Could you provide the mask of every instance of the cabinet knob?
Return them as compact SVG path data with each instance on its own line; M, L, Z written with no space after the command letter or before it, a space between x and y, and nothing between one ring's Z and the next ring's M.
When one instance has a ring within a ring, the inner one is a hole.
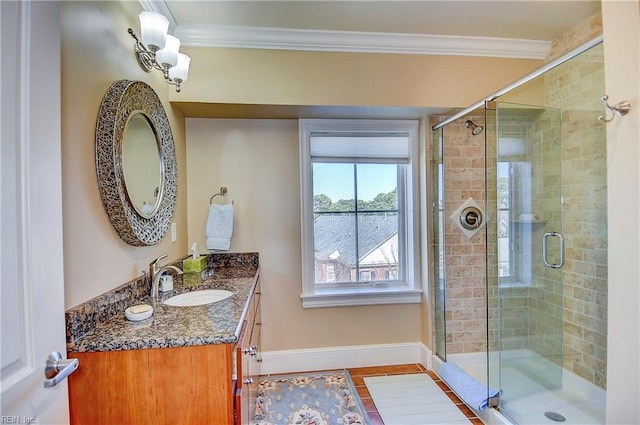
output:
M259 363L262 363L263 359L260 357L255 360Z
M255 346L250 346L242 350L243 354L248 354L252 356L255 356L257 352L257 349L258 347L254 345Z

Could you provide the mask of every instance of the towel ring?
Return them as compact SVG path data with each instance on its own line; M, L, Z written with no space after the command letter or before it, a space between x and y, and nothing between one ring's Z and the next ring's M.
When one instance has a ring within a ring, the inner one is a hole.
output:
M210 201L210 205L213 204L213 201L216 196L224 197L226 194L228 190L227 187L223 187L225 186L221 187L219 193L216 193L211 196ZM232 205L234 204L234 201L231 201Z

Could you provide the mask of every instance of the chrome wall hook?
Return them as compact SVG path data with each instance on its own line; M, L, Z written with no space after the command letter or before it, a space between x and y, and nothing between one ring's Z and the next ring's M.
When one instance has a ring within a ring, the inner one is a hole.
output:
M608 104L608 95L604 95L601 99L603 106L613 114L609 120L602 115L598 117L598 120L605 122L611 122L617 116L623 116L627 114L630 110L631 106L629 101L622 101L613 106Z

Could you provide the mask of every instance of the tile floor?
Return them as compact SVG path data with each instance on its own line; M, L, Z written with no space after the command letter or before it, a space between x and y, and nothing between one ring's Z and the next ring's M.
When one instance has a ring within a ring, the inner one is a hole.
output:
M364 382L364 377L407 374L424 373L428 374L465 415L473 425L481 425L483 423L447 386L434 372L428 371L422 364L405 364L405 365L353 368L348 369L355 386L366 410L369 416L371 425L382 425L384 424L379 415L376 407L368 391Z

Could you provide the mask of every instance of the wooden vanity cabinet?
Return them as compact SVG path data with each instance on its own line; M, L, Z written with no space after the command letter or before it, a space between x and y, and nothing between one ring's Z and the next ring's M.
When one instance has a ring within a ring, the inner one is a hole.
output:
M251 404L255 402L255 391L259 369L259 351L253 357L250 352L242 353L243 348L259 347L259 325L255 322L259 316L259 288L252 297L241 337L242 344L219 344L182 347L99 352L68 353L68 357L80 359L80 367L69 378L70 419L73 425L95 425L99 424L130 425L221 424L250 423L253 416Z
M69 379L69 396L71 423L79 425L114 424L142 425L157 424L193 424L200 423L223 424L233 422L232 373L232 347L229 343L203 346L102 352L70 353L69 357L80 359L80 366Z

